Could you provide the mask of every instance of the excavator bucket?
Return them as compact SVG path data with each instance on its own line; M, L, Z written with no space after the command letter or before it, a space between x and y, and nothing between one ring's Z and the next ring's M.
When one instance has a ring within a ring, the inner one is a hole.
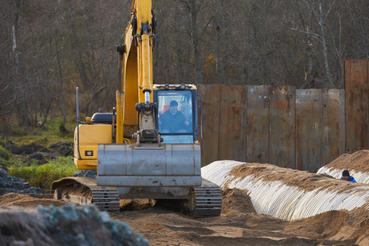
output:
M147 144L140 146L133 144L100 144L98 147L98 167L97 184L104 186L146 187L178 187L199 186L202 184L201 171L201 154L199 145L193 144L161 144L159 147L158 144Z

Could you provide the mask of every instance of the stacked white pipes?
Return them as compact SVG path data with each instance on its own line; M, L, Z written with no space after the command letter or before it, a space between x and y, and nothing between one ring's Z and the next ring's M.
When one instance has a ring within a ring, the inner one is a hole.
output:
M236 177L230 174L231 170L236 167L245 163L241 162L224 160L226 161L216 161L202 168L202 177L219 185L222 189L229 188L231 189L236 188L247 191L250 197L255 210L259 214L265 214L285 220L292 220L310 217L331 210L342 210L340 209L352 210L365 205L368 210L369 200L369 186L365 185L356 185L346 189L344 182L333 189L323 189L319 188L309 191L303 190L296 186L287 185L279 181L269 181L260 176L257 178L252 174L242 178Z
M324 166L320 168L317 173L322 174L326 174L333 177L337 179L339 179L342 177L342 173L344 169L336 169L332 167L328 167ZM355 171L355 169L349 171L351 177L352 175L358 183L360 183L369 184L369 173L365 172Z
M358 183L369 184L369 150L363 150L358 151L351 154L345 153L340 156L328 164L320 168L317 173L320 174L326 174L340 180L343 170L348 170L351 176L353 176Z

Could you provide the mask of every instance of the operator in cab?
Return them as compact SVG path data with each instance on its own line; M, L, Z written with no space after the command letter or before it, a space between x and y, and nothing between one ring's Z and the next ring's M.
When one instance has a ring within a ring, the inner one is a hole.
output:
M177 101L173 100L170 103L170 108L160 115L161 131L163 133L186 133L185 129L189 126L189 122L186 118L182 112L178 111L178 105Z

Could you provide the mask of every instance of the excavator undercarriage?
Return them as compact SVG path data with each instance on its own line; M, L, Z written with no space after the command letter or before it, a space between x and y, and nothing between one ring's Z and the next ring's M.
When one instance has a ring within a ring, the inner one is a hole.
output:
M112 212L120 212L119 199L152 199L169 206L176 210L195 217L219 216L221 212L222 202L221 190L217 185L205 179L202 179L202 185L195 187L154 187L136 188L105 186L98 186L95 178L85 177L69 177L55 181L52 187L54 191L54 199L62 200L79 204L95 204L101 210Z

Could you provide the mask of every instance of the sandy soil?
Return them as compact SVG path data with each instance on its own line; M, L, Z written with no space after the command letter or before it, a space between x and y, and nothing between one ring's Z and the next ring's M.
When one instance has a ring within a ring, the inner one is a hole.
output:
M213 218L192 218L161 205L152 206L148 200L121 200L121 211L117 213L109 213L111 218L128 223L131 228L140 233L149 240L150 245L296 245L369 245L369 211L364 206L352 211L343 210L326 212L309 218L291 221L286 221L266 215L256 213L246 190L229 189L226 185L222 192L223 202L222 216ZM312 173L282 168L267 164L249 163L234 168L231 173L241 178L251 174L260 179L265 179L270 181L279 180L285 184L297 186L308 191L318 187L335 189L339 181L326 175ZM66 202L54 200L52 195L19 194L9 193L0 196L0 207L17 206L21 207L50 206L48 205L59 206L66 204ZM369 151L360 151L350 155L342 155L327 166L338 168L346 168L348 162L354 170L369 171ZM347 190L358 184L346 182Z
M223 192L223 198L224 208L220 217L195 219L159 205L150 208L147 200L121 201L122 209L120 213L109 213L113 219L124 221L130 225L135 231L140 233L149 240L150 245L285 245L358 245L367 245L369 241L369 213L361 208L354 211L332 211L314 216L309 218L290 222L264 215L256 215L249 197L245 191L228 189ZM0 206L11 206L30 207L40 205L46 206L50 205L59 206L65 204L65 202L53 200L51 195L33 195L9 193L0 197Z
M247 163L234 167L229 174L235 177L235 178L229 180L228 183L237 178L243 179L247 176L252 175L258 180L273 181L280 181L284 184L290 186L295 186L302 190L309 191L314 190L318 188L321 190L333 190L338 189L342 191L348 190L360 185L363 186L368 186L365 184L358 184L351 182L347 182L340 180L338 180L330 176L325 174L321 174L311 173L307 171L301 171L293 169L279 167L271 164ZM228 186L227 184L224 186Z
M333 161L325 166L325 167L329 168L338 169L343 169L354 170L357 172L361 171L362 172L369 172L369 150L361 150L351 154L343 154Z

